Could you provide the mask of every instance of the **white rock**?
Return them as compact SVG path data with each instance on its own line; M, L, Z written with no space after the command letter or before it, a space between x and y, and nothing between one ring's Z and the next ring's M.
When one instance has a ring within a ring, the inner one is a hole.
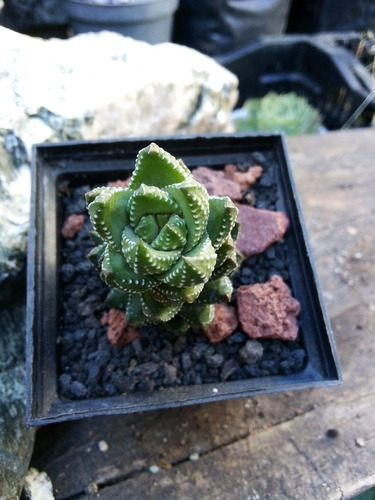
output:
M152 45L126 37L114 32L89 33L78 35L67 40L56 39L44 40L23 35L0 27L0 128L11 130L23 140L29 152L33 142L80 138L89 139L153 135L167 135L183 133L205 133L227 131L231 130L230 114L238 98L238 82L235 76L212 59L190 48L170 43Z
M158 466L154 464L149 467L149 471L154 474L158 473L160 471L160 467L158 467Z
M100 451L104 453L108 451L109 450L109 446L107 442L104 440L100 440L98 444L98 447Z
M54 500L52 484L48 476L45 472L39 472L37 469L31 468L28 472L25 479L25 489L27 493L31 500Z

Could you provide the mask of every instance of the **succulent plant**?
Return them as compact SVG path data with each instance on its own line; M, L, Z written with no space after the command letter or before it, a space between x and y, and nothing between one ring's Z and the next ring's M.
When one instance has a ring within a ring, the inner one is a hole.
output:
M94 230L92 235L95 245L88 258L99 268L102 279L112 288L106 300L112 307L125 310L127 323L136 327L151 323L164 323L167 329L176 333L184 332L191 326L206 327L213 318L213 304L229 300L232 292L232 286L228 276L239 266L240 256L235 247L235 241L238 235L237 209L228 197L210 197L204 187L196 181L182 160L178 160L154 143L138 152L133 173L128 187L98 187L86 194L86 202Z
M249 99L244 102L243 109L245 116L234 119L236 131L283 131L287 135L296 135L306 133L316 133L321 125L321 120L318 111L310 105L304 97L299 96L294 92L283 94L278 94L274 92L270 92L265 97L257 99Z

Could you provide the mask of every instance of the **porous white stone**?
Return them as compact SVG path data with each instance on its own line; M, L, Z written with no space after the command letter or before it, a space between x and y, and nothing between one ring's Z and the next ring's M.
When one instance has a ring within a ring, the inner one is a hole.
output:
M238 82L236 76L208 57L190 48L170 43L152 45L126 37L114 32L85 33L66 40L58 39L43 40L14 32L0 27L0 128L11 130L24 141L28 152L33 142L73 139L91 139L129 136L166 135L182 133L203 133L227 131L231 130L230 114L238 98Z
M30 500L54 500L53 489L50 479L46 473L42 471L41 472L34 468L30 468L26 476L25 481L25 489L29 496Z

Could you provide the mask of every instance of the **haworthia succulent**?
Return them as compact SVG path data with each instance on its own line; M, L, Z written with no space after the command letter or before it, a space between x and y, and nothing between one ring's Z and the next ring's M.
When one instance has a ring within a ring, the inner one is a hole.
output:
M128 324L136 327L150 323L162 323L176 333L185 331L191 326L206 328L213 316L213 303L230 300L232 289L228 276L238 267L240 260L234 244L238 234L237 209L228 197L210 197L204 187L196 181L182 160L178 160L154 143L138 152L131 181L126 188L112 187L96 188L86 194L86 203L93 227L93 240L96 245L88 256L98 268L103 279L112 289L106 300L113 307L125 310Z

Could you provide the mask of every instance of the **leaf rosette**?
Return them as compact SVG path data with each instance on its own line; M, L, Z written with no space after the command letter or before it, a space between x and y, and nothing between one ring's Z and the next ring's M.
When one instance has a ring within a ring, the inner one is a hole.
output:
M86 194L87 207L94 230L93 239L96 245L88 256L99 269L103 280L112 288L107 300L111 306L125 310L128 324L135 326L163 322L170 330L183 331L190 326L207 326L213 317L212 304L230 299L232 286L228 276L239 265L239 255L234 246L238 234L237 209L228 197L210 197L204 187L196 181L182 160L177 160L153 142L138 153L133 174L128 187L98 187Z

